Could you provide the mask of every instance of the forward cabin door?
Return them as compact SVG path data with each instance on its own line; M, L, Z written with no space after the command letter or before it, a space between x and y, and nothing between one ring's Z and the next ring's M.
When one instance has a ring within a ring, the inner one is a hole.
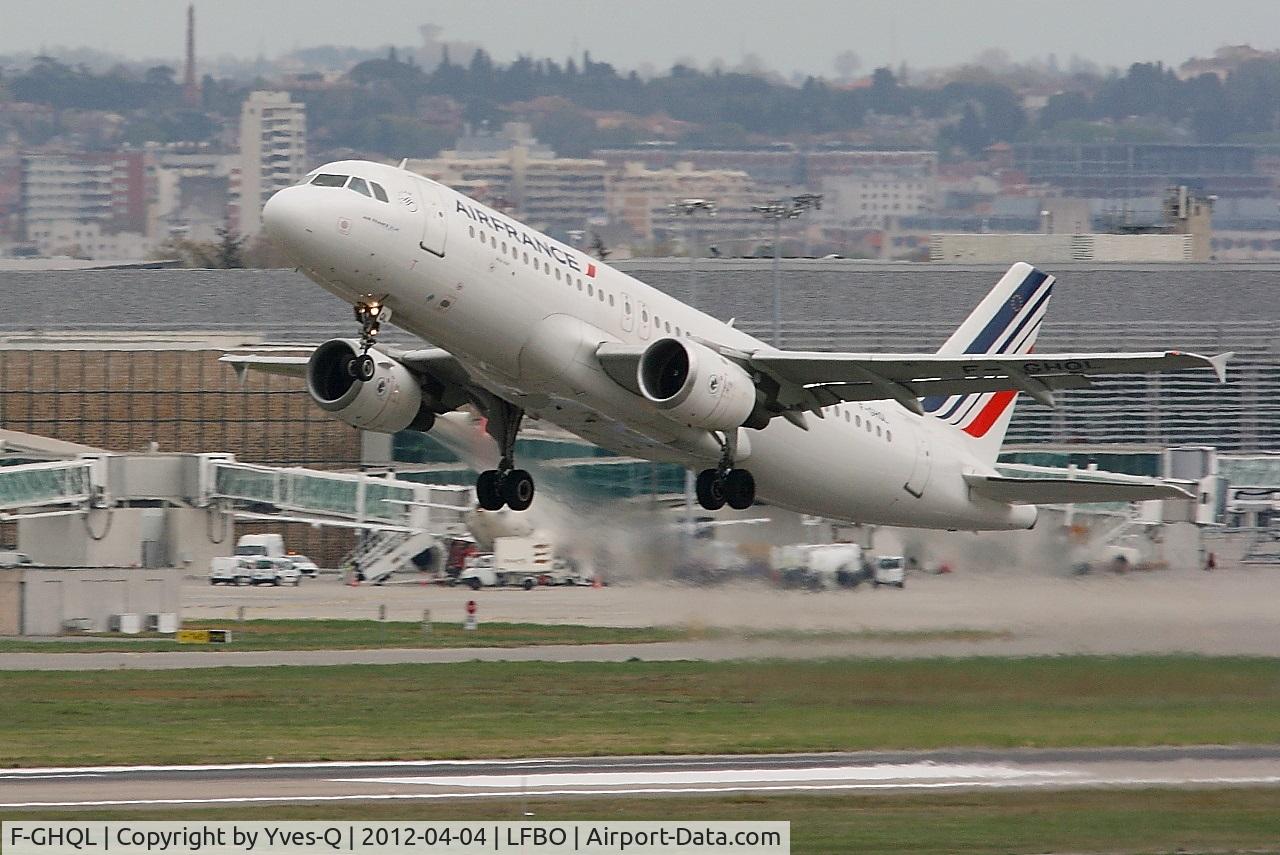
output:
M444 258L447 233L447 219L444 207L444 192L437 184L420 179L415 179L419 189L419 194L422 201L423 230L420 244L420 248L439 257Z

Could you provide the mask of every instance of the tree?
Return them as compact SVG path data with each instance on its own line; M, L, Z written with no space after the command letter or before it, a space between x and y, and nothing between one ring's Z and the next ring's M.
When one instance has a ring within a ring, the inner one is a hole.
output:
M855 78L861 66L861 60L857 53L851 50L845 50L836 55L833 61L833 66L839 80L847 82Z
M244 267L243 250L246 238L224 226L216 230L219 240L216 259L218 267L222 269L235 269Z

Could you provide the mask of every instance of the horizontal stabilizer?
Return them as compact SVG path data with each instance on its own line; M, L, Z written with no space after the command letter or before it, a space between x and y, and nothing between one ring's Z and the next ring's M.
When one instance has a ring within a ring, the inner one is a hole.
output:
M1078 478L1020 478L971 474L965 476L965 480L976 494L995 501L1011 504L1060 504L1102 502L1125 502L1167 499L1194 499L1193 495L1180 487L1157 480L1120 476L1112 476L1104 480L1091 475L1089 480Z

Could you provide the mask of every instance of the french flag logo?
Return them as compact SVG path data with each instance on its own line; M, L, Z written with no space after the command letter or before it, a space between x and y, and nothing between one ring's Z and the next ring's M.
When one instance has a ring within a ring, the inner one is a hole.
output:
M588 262L586 270L586 274L588 278L596 278L596 265L592 262Z

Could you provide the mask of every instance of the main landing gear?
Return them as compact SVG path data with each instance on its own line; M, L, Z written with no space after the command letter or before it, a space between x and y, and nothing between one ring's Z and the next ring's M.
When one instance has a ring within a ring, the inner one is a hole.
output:
M488 424L487 430L499 444L501 456L498 468L480 473L476 483L477 500L481 508L494 512L505 506L514 511L523 511L529 508L533 500L535 489L533 478L528 471L514 468L514 454L515 442L524 413L523 409L496 398L487 407Z
M721 460L717 467L700 471L695 480L696 495L699 503L706 510L719 510L726 504L736 510L744 510L752 506L755 500L755 479L748 470L734 467L734 459L736 455L737 437L735 431L726 435Z
M361 324L361 334L360 338L361 350L360 355L352 358L347 364L347 370L352 378L365 382L372 380L376 372L374 357L368 353L375 343L380 330L381 323L391 317L391 309L376 301L359 303L354 306L355 319Z

